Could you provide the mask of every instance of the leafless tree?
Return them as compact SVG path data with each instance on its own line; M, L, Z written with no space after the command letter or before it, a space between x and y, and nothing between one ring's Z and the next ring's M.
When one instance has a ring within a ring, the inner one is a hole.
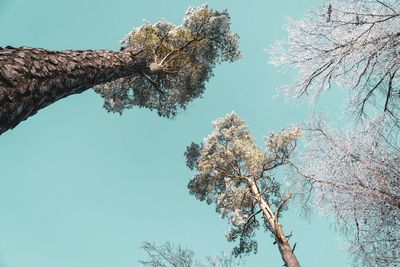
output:
M195 253L188 249L183 248L180 246L175 246L168 242L164 244L159 245L149 242L143 242L142 249L147 253L147 259L139 261L143 267L230 267L239 265L239 261L235 259L231 256L221 253L221 255L210 257L203 261L196 261L194 258Z
M297 180L304 192L311 192L312 205L319 208L323 213L336 219L336 224L344 233L350 242L349 250L354 257L355 262L363 266L379 266L392 267L400 265L400 149L398 134L399 128L388 127L387 116L381 116L370 120L365 124L352 129L339 131L330 127L321 119L313 121L306 130L306 144L304 155L300 161L295 164L291 163L296 173L300 174L301 179Z
M287 26L288 37L286 41L277 41L270 50L271 60L273 64L296 70L299 74L292 84L285 87L286 95L290 98L297 98L305 94L316 98L323 92L330 89L335 83L344 88L351 89L350 109L358 115L365 115L367 104L372 104L381 110L396 116L399 110L400 90L399 86L400 76L399 70L400 62L400 2L396 0L329 0L320 8L316 9L300 20L289 19Z

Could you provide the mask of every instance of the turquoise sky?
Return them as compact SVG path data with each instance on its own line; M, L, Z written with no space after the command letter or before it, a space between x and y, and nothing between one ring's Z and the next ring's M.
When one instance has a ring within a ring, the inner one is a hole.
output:
M248 1L230 0L214 0L208 3L214 9L228 9L232 19L232 29L240 35L240 45L244 58L236 63L218 66L203 98L193 102L187 111L182 112L173 120L161 119L153 112L137 109L129 110L121 116L107 113L102 107L102 99L91 90L65 99L43 110L14 129L0 136L0 267L135 267L144 254L139 248L143 240L159 242L169 241L180 244L194 250L199 258L230 250L233 246L225 240L224 234L228 229L228 224L215 213L214 208L198 201L187 192L186 186L192 174L185 166L183 152L190 141L201 141L211 130L211 121L234 110L249 124L260 145L265 134L297 122L304 122L315 108L302 104L287 103L280 97L274 98L278 86L288 83L291 77L268 64L268 57L264 50L275 40L286 37L282 27L287 16L300 17L319 0ZM0 0L0 46L31 46L57 50L64 49L118 49L120 39L134 27L140 25L144 19L154 23L163 17L172 22L180 24L187 7L202 5L202 1L170 0L112 0ZM316 216L308 222L298 217L298 208L293 205L283 220L283 227L289 233L293 231L293 241L297 242L296 253L302 265L309 267L345 267L350 265L330 221ZM245 266L282 266L280 256L269 234L259 231L259 253L248 258ZM343 96L339 93L325 95L318 107L334 119L340 112Z

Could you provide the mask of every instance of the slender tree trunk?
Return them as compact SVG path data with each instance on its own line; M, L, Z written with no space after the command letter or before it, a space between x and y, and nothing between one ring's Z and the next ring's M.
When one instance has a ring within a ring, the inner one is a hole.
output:
M245 177L246 181L251 190L251 191L259 206L262 210L264 216L268 224L270 229L273 233L281 255L283 261L286 267L301 267L292 249L280 224L276 215L272 212L271 208L267 202L263 199L261 194L255 182L251 178Z
M119 78L128 76L148 69L149 64L146 60L144 51L136 49L127 49L120 52L106 50L84 51L67 50L58 52L41 49L24 47L16 48L9 47L0 49L0 134L14 127L24 120L33 115L39 110L67 96L80 93L96 85L112 81Z
M300 265L286 237L280 224L278 222L276 225L277 228L275 234L276 240L282 259L284 262L286 267L300 267Z

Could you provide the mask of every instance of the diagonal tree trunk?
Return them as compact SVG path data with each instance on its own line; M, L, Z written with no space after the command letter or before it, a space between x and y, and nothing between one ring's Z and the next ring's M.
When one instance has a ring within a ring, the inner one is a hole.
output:
M144 70L148 71L149 62L146 61L145 51L131 48L118 52L106 50L94 50L80 51L68 50L58 52L35 48L23 47L17 48L8 47L0 49L0 134L14 127L24 120L33 115L39 110L63 98L73 94L78 94L96 85L112 81L116 79L129 76L133 74L140 73Z
M294 253L294 248L291 248L290 243L289 245L288 239L284 233L280 224L278 222L276 226L277 228L275 234L276 241L283 261L284 261L286 267L300 267L300 265Z
M289 199L290 195L283 201L278 209L274 214L270 206L263 198L255 182L251 178L245 177L247 183L254 197L262 211L268 225L274 236L280 252L285 267L301 267L294 253L294 249L290 245L288 239L285 234L280 223L279 224L278 215L279 211L286 203Z

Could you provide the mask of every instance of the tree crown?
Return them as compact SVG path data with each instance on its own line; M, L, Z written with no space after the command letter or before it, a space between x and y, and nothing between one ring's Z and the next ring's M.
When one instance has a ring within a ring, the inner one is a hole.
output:
M209 204L215 203L217 212L224 218L229 218L232 229L226 234L228 241L240 240L239 246L235 248L233 253L237 256L257 250L257 243L252 239L255 229L260 225L255 216L256 202L249 187L248 179L253 180L265 200L273 207L277 208L284 198L280 183L273 176L273 170L279 166L285 165L295 146L295 139L301 135L299 128L284 130L279 133L269 135L266 139L266 150L264 151L255 144L254 139L244 121L234 113L231 113L213 122L214 129L201 145L193 143L188 147L185 155L187 159L187 167L197 170L188 185L190 193L200 200L205 201Z
M363 115L369 103L378 107L382 110L392 113L398 111L399 90L397 86L400 80L399 70L400 2L393 0L368 1L340 0L329 0L321 8L316 9L307 16L299 20L289 19L286 27L288 34L287 41L277 41L270 50L272 64L298 70L298 76L291 85L283 87L288 98L297 98L305 94L316 97L336 84L351 91L350 110L359 115Z
M168 242L160 245L145 241L142 246L142 250L143 248L147 254L147 259L139 261L143 267L164 267L168 266L175 267L227 267L238 266L241 262L223 253L219 255L207 257L206 259L202 261L194 259L195 253L188 249L184 248L180 246L175 246Z
M122 50L127 49L143 50L149 64L143 68L142 72L134 76L120 79L113 82L98 86L94 89L103 96L105 100L104 106L108 111L122 113L123 110L134 106L143 107L156 110L160 116L170 117L174 116L179 108L185 109L188 103L195 98L201 96L205 89L205 83L212 76L215 65L224 61L233 62L241 57L238 47L238 36L230 31L230 18L226 10L221 12L210 9L206 5L196 8L188 8L182 25L177 26L163 20L154 24L146 23L140 27L132 30L122 41Z
M304 195L306 200L312 199L313 206L318 208L325 214L334 215L338 228L342 230L350 242L349 249L357 263L363 266L398 266L400 257L399 251L400 245L400 226L398 220L400 213L399 155L400 147L398 140L398 130L387 125L388 116L381 116L374 118L370 118L365 124L349 130L339 130L329 127L327 123L321 119L316 120L309 124L306 131L306 146L303 155L295 168L300 175L299 186L306 192L312 192L311 199L309 194Z

